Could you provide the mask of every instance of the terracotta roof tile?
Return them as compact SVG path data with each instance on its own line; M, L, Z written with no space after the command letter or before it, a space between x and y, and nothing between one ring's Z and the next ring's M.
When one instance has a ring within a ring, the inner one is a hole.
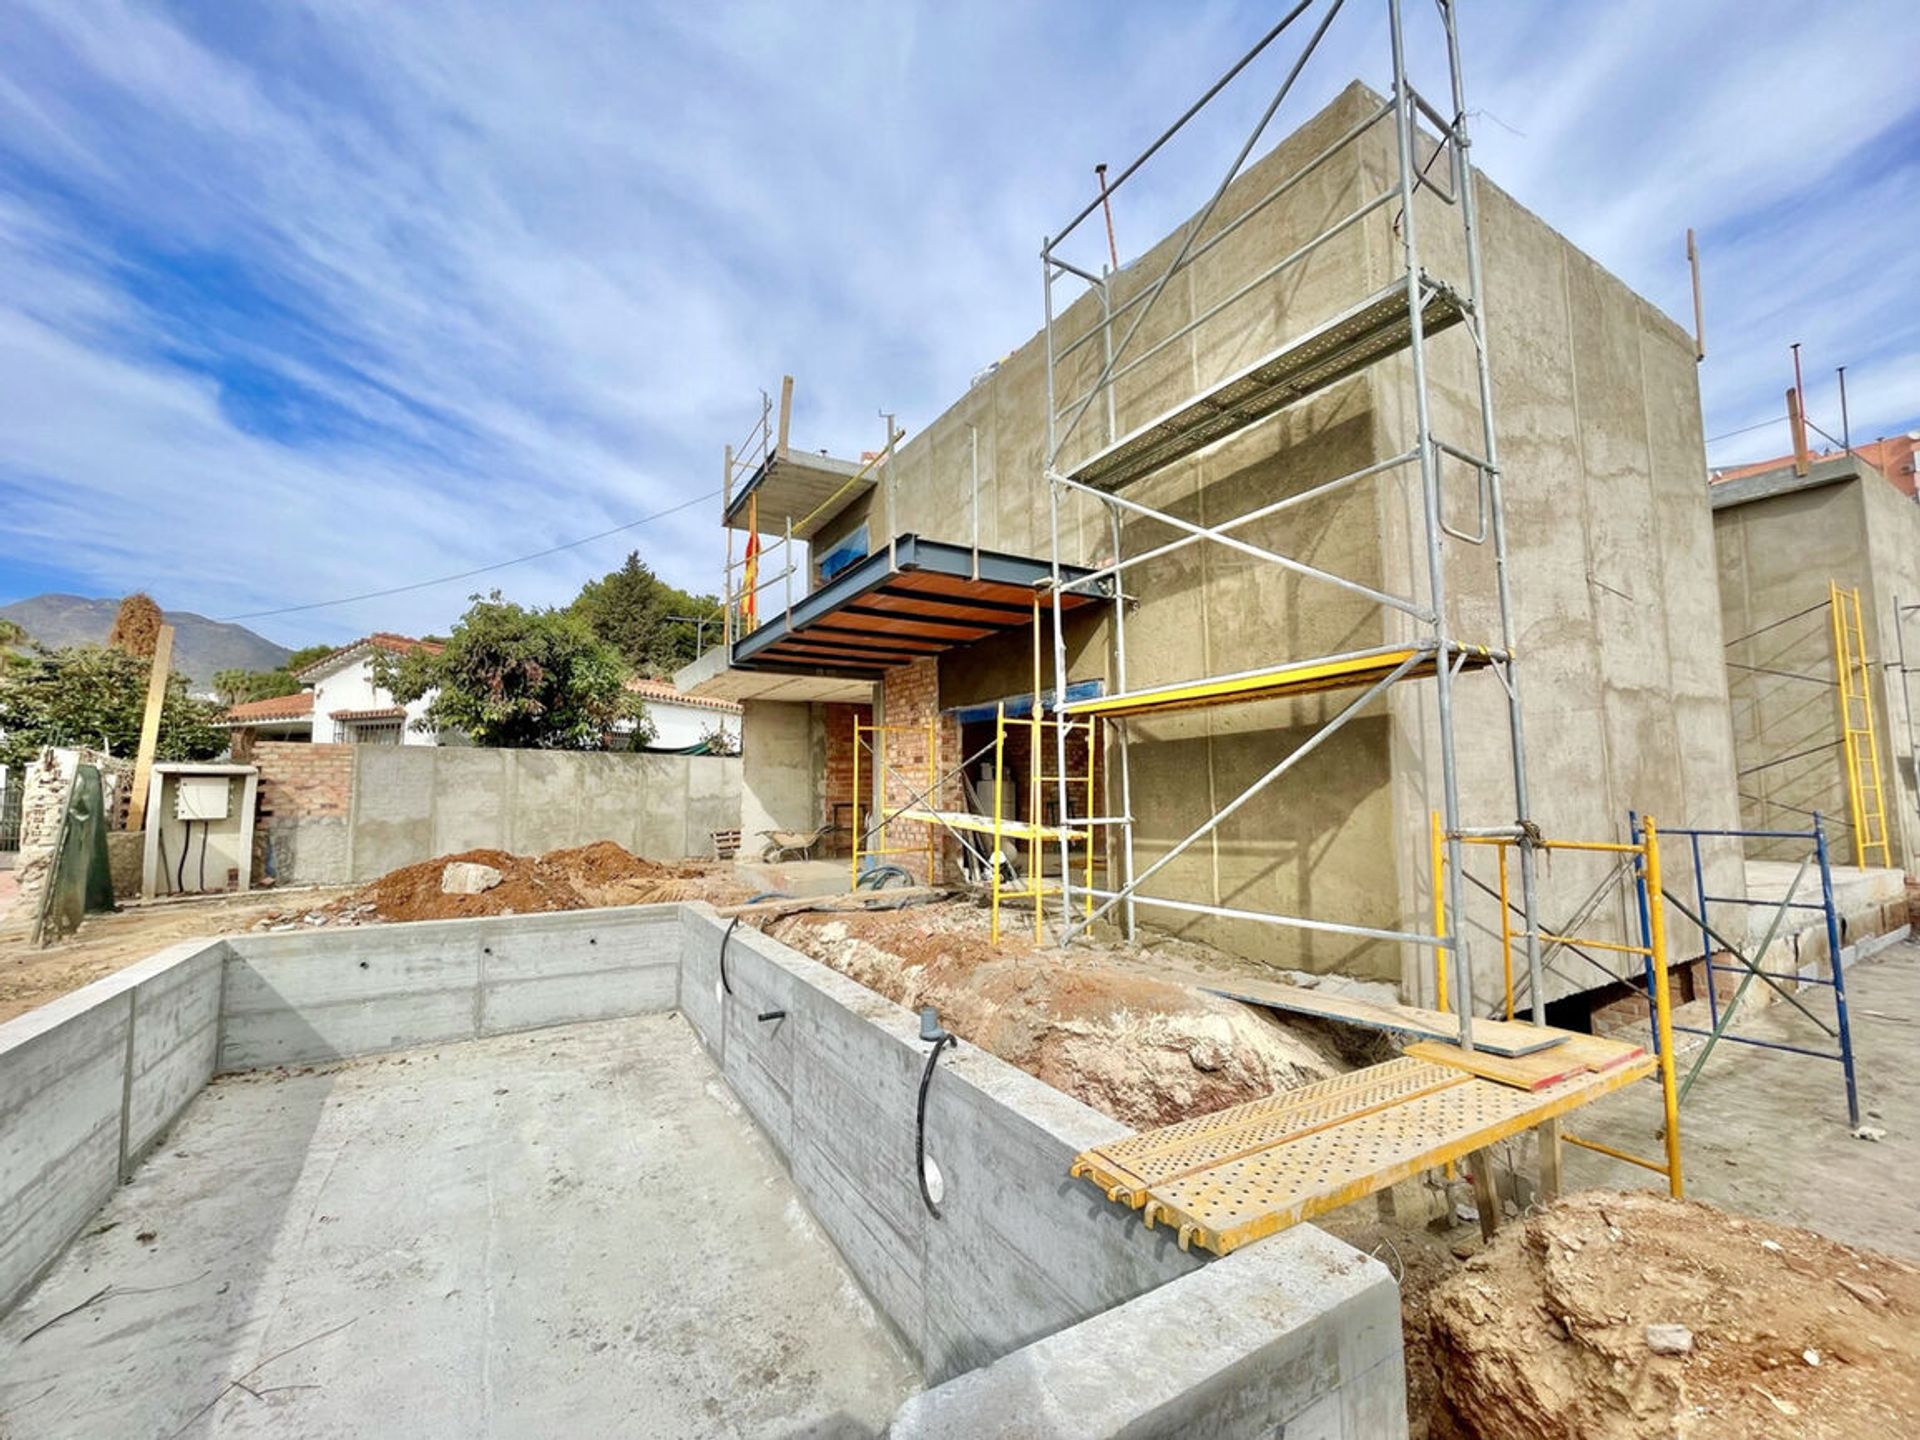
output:
M296 674L301 679L318 671L333 669L339 662L364 651L377 649L402 655L420 651L431 654L441 653L446 647L442 642L417 639L391 632L376 632L339 648L316 660Z
M626 690L641 695L645 700L674 704L732 714L742 713L740 704L733 701L689 694L680 691L670 682L633 677L624 682Z
M226 711L223 720L231 725L273 720L291 720L311 717L313 707L313 695L310 690L293 694L246 702L233 706Z

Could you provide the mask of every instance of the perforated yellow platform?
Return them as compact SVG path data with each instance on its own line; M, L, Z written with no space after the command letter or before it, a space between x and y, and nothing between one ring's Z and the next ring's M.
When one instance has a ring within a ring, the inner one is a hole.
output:
M1176 1225L1183 1250L1193 1244L1220 1254L1356 1200L1577 1108L1653 1072L1655 1059L1644 1054L1599 1073L1585 1073L1536 1091L1483 1079L1457 1069L1407 1057L1088 1150L1077 1157L1070 1172L1099 1186L1112 1199L1139 1209L1146 1224Z

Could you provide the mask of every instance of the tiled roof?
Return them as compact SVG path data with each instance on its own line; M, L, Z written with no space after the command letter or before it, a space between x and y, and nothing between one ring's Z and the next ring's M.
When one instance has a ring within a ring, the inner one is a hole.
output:
M345 709L329 712L329 719L340 722L354 722L380 720L405 719L406 713L403 707L393 706L357 710Z
M694 695L682 692L669 682L633 677L625 681L625 688L647 700L663 703L668 703L732 714L740 714L742 706L736 701Z
M244 702L229 708L222 719L228 724L246 724L267 721L280 721L310 718L313 708L313 695L311 691L302 691L294 694Z
M376 632L329 653L298 672L296 678L304 679L336 669L344 661L356 657L361 653L377 649L400 655L421 651L431 654L438 654L446 648L442 642L417 639L391 632Z

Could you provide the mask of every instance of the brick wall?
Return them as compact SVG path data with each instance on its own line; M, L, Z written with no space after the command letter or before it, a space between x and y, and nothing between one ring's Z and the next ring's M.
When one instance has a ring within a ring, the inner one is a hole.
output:
M824 754L820 813L825 823L852 825L855 821L850 806L854 798L854 747L853 726L856 720L863 724L872 724L872 706L829 702L823 706ZM840 853L847 853L850 837L843 834L833 837ZM863 783L861 788L871 794L870 788Z
M270 875L282 884L344 879L356 751L353 745L255 739L249 760L259 771L254 840L254 883Z
M347 817L350 807L355 756L354 745L257 740L253 747L253 763L259 767L258 814L260 822L326 817Z
M960 760L958 723L949 716L939 716L938 662L931 658L886 672L882 682L884 724L907 727L880 735L888 768L884 800L889 810L911 802L927 785L929 738L924 726L933 716L934 772L940 776ZM935 879L950 879L956 872L953 841L941 827L902 821L889 825L884 844L889 849L924 850L931 829L935 845ZM936 804L939 809L961 809L962 791L958 773L942 781ZM924 852L888 857L920 881L929 881Z

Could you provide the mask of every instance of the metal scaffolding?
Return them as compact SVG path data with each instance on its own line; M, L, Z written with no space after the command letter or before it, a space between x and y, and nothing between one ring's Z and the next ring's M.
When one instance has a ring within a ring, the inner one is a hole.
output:
M1427 947L1456 980L1460 1045L1471 1050L1475 1007L1462 912L1463 845L1474 839L1507 839L1515 852L1533 1021L1545 1023L1536 883L1538 834L1530 818L1504 516L1482 305L1482 271L1454 0L1436 0L1449 95L1436 105L1410 82L1401 0L1387 0L1392 94L1310 159L1210 231L1213 216L1347 1L1302 0L1043 247L1047 416L1043 461L1050 499L1055 695L1067 696L1067 657L1059 610L1067 593L1111 582L1112 694L1060 704L1060 716L1108 718L1120 813L1093 821L1114 831L1120 881L1076 895L1064 837L1059 924L1063 943L1115 911L1131 935L1137 908L1159 908ZM1320 917L1231 908L1151 894L1147 883L1400 682L1425 678L1435 686L1444 885L1432 933L1357 925ZM1372 649L1298 659L1136 691L1127 686L1125 572L1199 542L1210 544L1363 598L1410 629L1411 638ZM1398 454L1223 520L1197 523L1122 492L1135 483L1338 382L1399 354L1408 356L1414 434ZM1116 388L1130 373L1363 221L1396 206L1399 278L1253 363L1204 387L1148 424L1120 434ZM1136 872L1128 730L1135 719L1164 712L1334 691L1354 696L1313 734L1146 867ZM1162 271L1122 303L1113 298L1114 272L1078 266L1060 248L1090 216L1276 40L1305 31L1305 38L1257 123ZM1392 128L1394 174L1381 190L1169 333L1143 344L1144 323L1174 278L1381 124ZM1424 593L1398 594L1249 541L1232 532L1295 507L1412 467L1418 473L1425 572ZM1468 670L1489 670L1506 693L1513 796L1511 824L1468 828L1457 776L1454 689ZM1433 336L1455 326L1466 332L1474 355L1478 434L1455 441L1436 433L1430 402L1427 347ZM1499 619L1498 637L1455 635L1448 617L1448 556L1452 546L1492 547ZM1110 518L1112 560L1084 576L1063 578L1061 506L1072 495L1093 498ZM1456 212L1464 246L1464 275L1453 285L1428 273L1422 264L1415 196L1424 189ZM1475 524L1455 525L1443 514L1441 469L1449 461L1474 475ZM1070 334L1054 294L1067 277L1086 284L1098 306L1093 324ZM1055 393L1062 365L1092 344L1101 367L1091 386L1063 399ZM1121 550L1121 516L1144 518L1178 535L1130 556ZM1065 775L1063 734L1054 774Z

